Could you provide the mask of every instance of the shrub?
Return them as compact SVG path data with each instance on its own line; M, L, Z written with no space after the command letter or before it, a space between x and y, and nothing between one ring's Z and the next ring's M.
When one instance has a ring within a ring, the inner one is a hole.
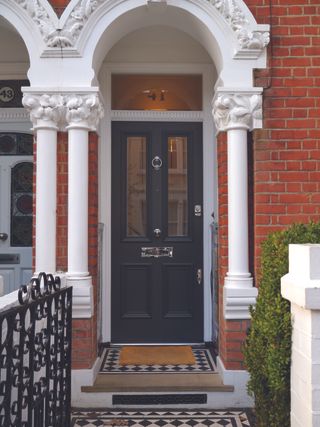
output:
M294 224L285 230L273 233L263 242L261 262L261 279L259 285L259 293L256 306L250 308L252 318L251 325L244 348L245 360L250 376L248 391L254 397L257 422L259 427L290 427L290 372L291 350L291 326L290 303L281 297L280 278L288 272L288 244L293 243L320 243L320 223L312 223L306 224Z

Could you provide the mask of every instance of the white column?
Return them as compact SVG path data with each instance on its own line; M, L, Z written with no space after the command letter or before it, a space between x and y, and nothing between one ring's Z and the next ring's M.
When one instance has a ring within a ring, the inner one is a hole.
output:
M89 275L88 268L88 131L88 127L80 127L75 124L68 125L68 275L79 277Z
M289 273L281 279L281 290L282 296L291 302L292 328L291 385L291 427L320 427L320 267L320 245L306 245L296 244L289 246Z
M40 124L34 127L36 133L36 144L37 148L36 153L36 215L35 220L36 224L35 231L36 234L35 239L35 268L36 272L54 273L56 270L56 203L56 182L57 178L56 174L57 170L56 164L57 160L57 126L50 127Z
M57 172L57 139L58 123L62 106L62 100L61 96L35 93L31 93L27 90L24 90L23 105L30 111L30 116L33 123L36 136L37 149L36 152L36 211L35 220L36 224L35 231L36 235L35 250L35 268L36 272L56 273L56 220L57 192L56 188Z
M228 271L226 280L228 281L229 286L236 280L235 287L252 287L252 278L249 269L248 242L248 189L247 156L247 128L240 128L228 129L227 133L228 143L228 217Z
M65 97L66 103L66 113L68 136L68 270L67 275L68 281L73 287L73 317L78 318L90 318L93 314L93 304L92 279L88 270L88 181L89 177L88 172L88 134L90 130L95 130L99 120L102 115L102 108L96 93L85 93L83 94L70 94Z
M218 131L227 131L228 157L228 269L224 285L224 318L229 319L250 319L249 306L256 303L257 290L253 285L253 279L249 270L249 244L248 221L248 173L247 150L247 132L255 128L261 127L262 107L260 88L253 88L249 90L223 89L218 90L213 102L213 114Z

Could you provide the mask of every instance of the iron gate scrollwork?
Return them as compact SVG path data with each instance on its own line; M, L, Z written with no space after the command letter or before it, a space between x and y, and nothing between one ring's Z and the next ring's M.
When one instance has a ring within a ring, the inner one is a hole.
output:
M18 426L23 427L70 427L71 383L71 333L72 311L72 287L61 288L60 277L54 277L50 274L40 273L37 278L32 278L28 284L21 287L18 293L19 304L0 313L1 336L0 349L0 427Z

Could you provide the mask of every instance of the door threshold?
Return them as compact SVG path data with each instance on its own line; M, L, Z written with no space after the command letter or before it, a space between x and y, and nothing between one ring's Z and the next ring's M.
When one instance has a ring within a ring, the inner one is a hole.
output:
M218 373L185 373L171 374L160 373L152 374L148 373L118 374L109 374L99 373L93 386L82 386L81 391L86 393L119 392L131 392L147 393L168 392L207 392L211 391L218 392L233 392L235 387L223 384L221 377Z

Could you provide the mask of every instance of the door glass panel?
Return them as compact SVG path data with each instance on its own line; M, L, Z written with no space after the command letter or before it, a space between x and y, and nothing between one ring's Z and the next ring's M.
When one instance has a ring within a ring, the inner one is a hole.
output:
M169 136L167 141L168 157L168 236L188 236L188 189L187 144L187 137L181 136Z
M5 155L9 156L18 155L33 155L33 137L31 134L17 133L0 133L0 154L1 156Z
M32 188L33 166L32 162L22 162L13 167L11 174L11 246L26 247L32 245Z
M146 236L147 221L146 220L146 149L146 138L138 136L127 137L127 237Z

